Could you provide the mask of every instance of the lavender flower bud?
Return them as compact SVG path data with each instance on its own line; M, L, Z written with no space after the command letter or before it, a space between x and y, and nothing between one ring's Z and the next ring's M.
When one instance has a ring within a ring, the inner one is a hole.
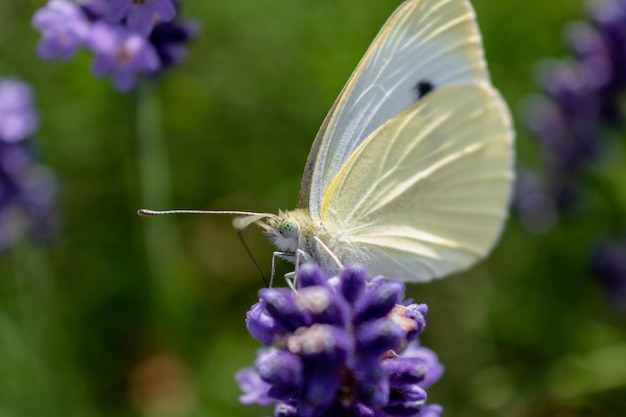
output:
M389 376L390 384L394 386L412 384L417 384L423 381L426 375L428 368L421 359L418 358L402 357L391 358L382 362L383 369Z
M391 282L382 284L374 283L376 290L372 291L367 291L357 302L355 306L355 323L359 324L366 321L382 317L389 313L396 304L399 304L403 286L399 283Z
M367 271L362 266L356 265L344 270L341 275L341 287L340 291L344 298L348 303L353 304L361 295L365 289L367 275Z
M405 333L399 326L389 319L385 318L363 324L356 329L356 338L357 348L365 355L371 357L377 357L389 350L397 349L401 339Z
M301 361L297 356L287 352L274 349L265 350L260 352L255 363L260 377L271 386L268 392L268 396L278 399L287 400L298 393L302 383L301 379L302 375L302 365Z
M300 290L296 299L296 304L300 310L307 316L311 316L314 322L328 324L343 326L347 319L349 313L348 308L343 299L325 286L309 286Z
M299 308L298 308L290 290L286 289L264 289L259 292L259 296L265 304L267 310L271 316L277 323L288 331L293 331L300 327L311 322Z
M298 289L301 289L312 286L316 286L327 287L327 283L326 279L320 269L311 264L305 264L300 267L298 273L298 277L297 281L298 285Z
M278 330L278 325L274 319L267 310L264 302L260 301L252 306L252 308L246 314L246 326L251 335L262 343L267 346L271 345Z

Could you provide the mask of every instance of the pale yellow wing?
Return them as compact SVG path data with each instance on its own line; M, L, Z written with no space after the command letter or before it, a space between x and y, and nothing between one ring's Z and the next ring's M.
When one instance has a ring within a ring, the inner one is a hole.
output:
M387 21L369 48L331 109L315 140L308 158L301 186L298 207L308 208L313 218L319 220L323 195L345 162L372 132L385 122L433 91L452 85L462 84L489 83L480 36L471 4L466 0L410 0L403 3Z
M344 263L361 262L374 274L383 274L386 278L410 281L427 281L468 267L488 254L501 232L506 216L513 175L513 136L509 112L497 92L489 86L472 84L442 88L435 91L377 129L355 150L331 183L323 199L321 220L330 234L337 237L330 248Z

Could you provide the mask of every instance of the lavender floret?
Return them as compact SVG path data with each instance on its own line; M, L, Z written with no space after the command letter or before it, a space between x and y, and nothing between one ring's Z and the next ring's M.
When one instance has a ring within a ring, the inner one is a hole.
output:
M88 47L96 55L91 69L96 77L112 76L116 88L121 91L127 91L134 86L138 74L155 74L161 67L155 50L146 40L138 34L130 31L121 26L97 22L91 29L87 43Z
M40 58L48 60L60 60L67 61L73 58L76 51L83 46L86 38L89 32L90 25L83 11L79 5L71 1L65 0L50 0L46 6L38 10L34 15L32 19L32 25L42 32L42 37L37 46L37 53Z

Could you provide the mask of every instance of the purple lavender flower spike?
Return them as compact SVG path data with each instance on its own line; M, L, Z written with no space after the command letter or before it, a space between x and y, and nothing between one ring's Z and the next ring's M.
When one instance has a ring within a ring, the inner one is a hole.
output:
M242 401L259 403L269 397L277 404L274 411L275 417L327 417L338 416L371 417L419 417L437 417L441 410L439 406L426 406L426 388L441 377L443 370L434 353L415 344L413 340L424 327L427 306L423 304L411 304L402 301L404 285L377 278L366 284L367 271L361 266L349 266L339 276L327 281L318 267L304 264L300 269L298 292L284 289L264 289L260 291L261 302L254 305L246 321L255 338L272 341L274 347L259 353L254 368L258 380L249 374L250 369L236 378L246 394ZM266 313L272 320L262 319Z
M623 107L620 100L626 85L626 3L620 0L601 0L590 2L587 12L590 22L577 21L569 24L565 29L565 41L571 52L570 58L559 60L553 59L542 62L539 67L539 84L546 96L527 100L527 125L538 139L546 160L547 169L545 189L555 204L554 208L560 213L567 213L579 199L580 191L579 184L589 168L598 158L605 146L607 126L623 126ZM549 202L544 197L532 200L515 199L514 203L522 217L525 226L530 225L532 231L546 232L555 217L546 219L536 216ZM539 228L532 229L535 225L535 220L539 220ZM521 188L529 184L517 183ZM533 193L536 198L540 193Z
M154 48L141 36L127 30L121 26L99 22L94 24L89 35L88 46L96 55L92 68L94 74L99 77L112 75L115 87L122 92L130 90L135 83L138 74L152 74L160 69L160 63Z
M39 42L37 48L37 55L43 59L52 60L70 60L74 55L77 49L84 45L85 40L89 30L89 23L82 9L76 3L66 0L50 0L46 6L35 13L32 19L32 25L42 32L42 38Z
M172 0L111 0L106 18L114 22L118 22L125 19L129 28L145 37L149 35L156 23L161 22L168 22L174 19L176 15L176 8Z
M588 2L586 22L579 21L571 23L565 28L565 41L571 53L567 59L550 60L540 68L540 86L545 94L526 100L527 125L537 138L544 155L546 171L544 185L530 172L520 172L513 202L525 228L532 233L543 233L549 231L557 222L559 216L573 213L572 209L585 193L585 185L600 179L592 168L612 138L612 128L624 129L624 113L623 98L626 85L626 2L622 0L600 0ZM617 247L604 243L594 248L591 266L618 305L626 305L626 295L625 272L613 252ZM614 205L607 193L605 198L607 205Z
M42 242L50 241L56 234L58 227L56 212L56 203L57 185L56 180L50 171L36 162L28 139L34 132L37 126L37 118L32 103L32 92L29 86L19 81L0 78L0 251L10 247L23 233L27 227L36 239Z
M57 183L51 172L43 166L38 165L27 148L22 143L10 144L0 141L0 251L8 248L22 235L27 227L36 239L43 243L49 242L58 234L58 222L56 210ZM19 215L20 210L23 214ZM21 221L25 218L26 222Z
M10 79L0 79L0 141L11 143L22 141L32 134L38 128L38 118L33 107L32 98L32 91L28 85L22 82Z

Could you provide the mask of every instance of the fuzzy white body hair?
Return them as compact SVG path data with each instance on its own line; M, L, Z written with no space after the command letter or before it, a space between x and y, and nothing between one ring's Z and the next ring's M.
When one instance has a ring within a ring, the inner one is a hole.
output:
M352 259L346 251L347 246L341 244L339 237L327 230L321 222L314 221L307 209L297 209L290 211L281 211L276 218L267 218L267 224L269 228L266 232L268 239L282 251L296 254L300 249L305 255L299 262L313 261L323 269L326 274L332 275L338 273L340 269L332 255L343 263L356 262L358 259ZM294 236L284 236L281 232L280 226L288 219L295 221L299 227L299 232ZM319 244L320 240L326 248Z

